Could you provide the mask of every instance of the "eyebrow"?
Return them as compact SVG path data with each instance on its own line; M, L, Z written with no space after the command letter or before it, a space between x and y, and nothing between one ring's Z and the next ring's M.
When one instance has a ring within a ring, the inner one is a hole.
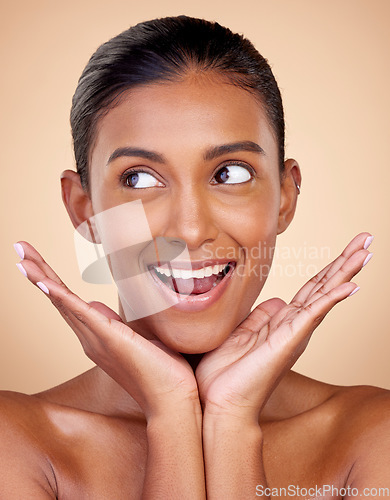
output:
M246 151L253 152L265 155L265 151L256 143L252 141L243 141L239 142L231 143L213 147L206 151L204 155L204 160L209 161L228 153L232 153L242 151Z
M114 160L120 157L139 157L159 163L165 163L165 160L163 156L155 152L139 148L129 147L120 147L115 150L110 156L107 162L107 166Z
M241 142L230 143L212 147L205 152L203 157L205 161L210 161L226 154L242 151L252 152L265 155L265 151L256 143L252 141L239 141ZM153 161L161 164L166 163L164 156L158 153L140 148L128 147L119 147L110 156L107 162L107 166L116 159L120 157L138 157Z

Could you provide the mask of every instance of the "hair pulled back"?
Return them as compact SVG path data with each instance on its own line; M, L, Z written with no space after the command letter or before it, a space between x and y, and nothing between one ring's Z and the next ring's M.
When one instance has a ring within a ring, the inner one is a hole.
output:
M192 71L210 71L220 74L233 84L251 92L264 107L278 143L279 153L279 169L283 172L284 152L284 117L282 101L279 89L267 60L258 52L250 41L215 22L184 16L155 19L140 23L128 29L101 45L91 57L80 78L73 98L70 116L76 164L83 188L88 190L88 174L89 158L96 132L97 121L117 104L122 93L132 88L156 82L179 81Z

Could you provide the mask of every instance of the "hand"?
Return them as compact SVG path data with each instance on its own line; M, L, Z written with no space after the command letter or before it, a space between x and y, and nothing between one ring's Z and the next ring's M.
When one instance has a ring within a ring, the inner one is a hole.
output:
M258 422L261 410L283 376L293 365L305 349L313 332L331 309L358 289L356 285L350 281L361 269L369 254L365 247L370 242L368 233L361 233L352 240L339 257L327 266L303 286L288 305L280 299L273 298L257 306L222 345L205 355L197 367L196 374L202 404L205 414L232 416Z
M200 408L196 379L190 366L182 356L170 350L160 342L147 340L127 326L115 312L103 304L97 302L87 303L70 291L32 245L26 242L19 242L23 250L18 252L25 256L20 264L31 282L38 285L47 295L53 304L76 334L87 356L92 360L130 394L144 411L147 418L172 410L176 411L180 405L194 405L195 409Z

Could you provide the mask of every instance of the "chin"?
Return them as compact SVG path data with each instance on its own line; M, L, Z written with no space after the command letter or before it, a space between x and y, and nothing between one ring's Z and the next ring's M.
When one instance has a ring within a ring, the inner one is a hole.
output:
M160 333L159 334L159 339L168 347L174 351L186 354L196 354L205 353L213 350L220 346L229 335L230 332L223 332L219 331L217 336L212 332L205 331L201 332L193 329L191 332L181 332L181 336L173 337L170 335L166 336Z
M217 324L212 321L201 321L193 315L188 315L184 321L176 321L167 318L162 314L158 314L135 321L128 325L140 334L149 339L156 338L173 351L188 354L197 354L209 352L217 348L225 341L240 322L239 320L235 321L231 319L225 322L219 320Z

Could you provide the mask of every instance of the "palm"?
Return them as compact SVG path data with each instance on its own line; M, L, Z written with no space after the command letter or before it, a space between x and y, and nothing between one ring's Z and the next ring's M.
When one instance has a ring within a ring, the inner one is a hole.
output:
M269 323L264 325L264 321L269 320L268 314L283 308L287 316L287 309L284 302L279 299L272 299L257 307L236 329L233 333L221 346L205 355L196 370L199 390L203 405L211 404L220 408L228 404L236 397L244 398L246 380L254 375L258 377L259 367L264 367L275 358L275 341L271 342Z
M348 296L357 286L348 281L360 270L368 252L362 247L367 236L362 233L353 240L339 257L303 286L288 305L276 298L265 302L256 307L221 346L204 356L196 371L200 396L204 407L219 412L234 411L238 408L249 408L258 412L265 403L280 379L293 365L305 349L312 333L329 311L339 302Z

